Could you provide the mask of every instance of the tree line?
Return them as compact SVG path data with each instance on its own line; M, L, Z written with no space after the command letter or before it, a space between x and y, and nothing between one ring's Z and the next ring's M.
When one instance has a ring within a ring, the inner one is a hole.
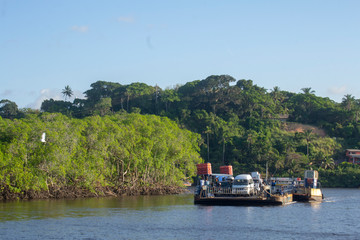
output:
M92 116L81 119L70 118L60 113L42 113L38 115L29 114L22 118L13 120L0 118L0 192L0 196L13 193L23 195L28 192L39 191L48 191L52 189L64 189L70 186L86 189L95 192L108 187L120 193L123 189L148 188L163 186L179 186L190 177L196 174L195 165L201 161L198 151L200 138L197 134L178 127L176 123L166 118L152 115L128 114L114 114L110 116ZM41 141L44 132L45 139Z
M121 113L136 113L144 115L155 115L168 118L174 121L183 129L187 129L201 136L200 155L207 162L211 162L215 170L222 164L232 164L236 173L246 172L256 170L264 173L267 163L271 174L279 176L302 176L305 169L313 168L319 170L338 172L338 166L334 163L343 161L345 149L350 148L358 148L360 141L360 127L359 122L360 100L351 95L345 95L340 104L328 98L316 96L315 92L309 87L302 88L300 93L294 93L282 90L276 86L272 89L268 90L255 84L252 80L236 79L228 75L213 75L201 80L195 80L172 88L162 89L157 86L150 86L144 83L137 82L125 85L119 83L103 81L98 81L90 85L90 89L84 92L86 99L76 99L72 102L52 99L43 101L41 108L41 113L60 113L72 119L84 119L94 116L106 117ZM0 114L5 118L14 118L23 117L24 112L16 110L16 104L7 101L0 109ZM72 93L70 86L66 86L63 93L66 98L71 97Z

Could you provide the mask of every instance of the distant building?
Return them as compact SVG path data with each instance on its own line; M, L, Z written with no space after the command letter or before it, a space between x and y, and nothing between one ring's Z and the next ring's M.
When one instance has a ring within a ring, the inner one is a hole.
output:
M351 163L360 165L360 150L358 149L346 149L346 157L348 161L349 162Z

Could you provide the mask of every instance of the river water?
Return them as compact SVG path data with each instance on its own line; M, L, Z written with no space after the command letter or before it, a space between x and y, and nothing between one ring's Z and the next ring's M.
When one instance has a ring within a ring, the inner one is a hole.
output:
M172 196L145 196L114 198L103 198L64 200L47 200L4 202L0 202L0 239L143 239L275 239L360 239L359 221L360 217L360 189L322 189L326 200L321 203L293 203L282 206L252 207L232 206L206 206L194 205L192 193Z

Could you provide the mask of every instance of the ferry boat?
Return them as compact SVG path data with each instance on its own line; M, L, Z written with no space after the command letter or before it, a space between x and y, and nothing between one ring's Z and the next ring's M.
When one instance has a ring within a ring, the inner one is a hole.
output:
M306 170L305 173L304 181L303 181L299 179L295 181L295 185L293 193L293 197L294 201L303 201L307 202L314 201L322 201L324 198L324 196L321 189L321 185L319 181L318 180L318 172L314 170Z
M248 196L236 195L229 191L229 194L227 194L226 190L221 190L211 187L204 187L197 193L195 193L194 200L194 204L211 205L216 205L239 206L255 206L278 205L283 205L289 203L293 201L293 197L292 193L280 194L267 194L265 193L252 196Z
M233 177L231 166L221 167L220 170L220 174L212 174L211 163L197 164L198 174L198 184L197 184L194 196L194 204L211 205L223 205L250 206L281 205L289 203L293 201L293 195L291 191L285 191L284 186L274 184L274 186L267 185L261 181L260 188L258 184L254 184L254 180L259 182L261 179L259 173L255 172L252 175L248 174L241 174Z

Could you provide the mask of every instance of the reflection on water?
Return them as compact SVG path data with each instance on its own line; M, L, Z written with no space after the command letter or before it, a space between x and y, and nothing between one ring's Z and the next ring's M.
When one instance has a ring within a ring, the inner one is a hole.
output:
M127 209L142 211L142 210L151 208L151 211L167 211L172 205L179 204L186 204L193 203L188 199L189 195L174 195L172 196L138 196L115 198L95 198L83 199L61 200L42 200L22 201L0 202L0 221L22 220L33 219L69 217L101 216L106 216L119 210L123 211Z
M314 211L314 212L318 212L318 210L320 210L322 202L311 202L309 203L312 208Z
M355 239L360 235L360 231L357 227L357 220L360 216L360 211L358 207L360 200L360 191L356 189L324 189L325 201L321 203L295 203L283 206L252 207L230 206L209 206L193 205L193 195L187 194L168 196L149 196L63 200L48 200L5 202L0 202L0 239L222 239L243 238L257 239L261 238L282 239Z

